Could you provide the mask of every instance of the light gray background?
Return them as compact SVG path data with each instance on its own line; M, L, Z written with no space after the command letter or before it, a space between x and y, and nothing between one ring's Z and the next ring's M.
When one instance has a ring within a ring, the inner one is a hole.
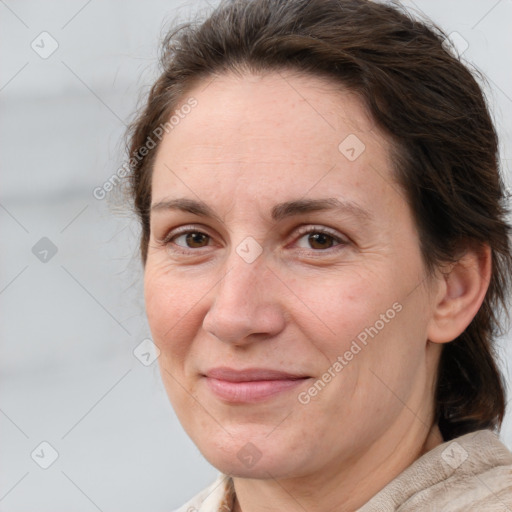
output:
M205 2L84 0L63 1L0 0L0 128L2 177L0 207L2 246L0 270L1 336L0 379L0 511L168 511L181 504L213 479L217 471L206 463L179 426L161 383L156 361L146 368L131 352L150 334L144 315L140 265L137 260L137 226L122 209L114 216L107 202L94 199L92 191L110 177L123 162L122 139L124 124L133 112L138 98L154 77L158 43L166 24L179 12L183 18L198 8L209 7ZM502 160L509 184L512 147L512 76L509 58L512 41L512 0L418 0L403 2L419 13L424 12L450 33L456 31L469 46L462 56L486 73L491 87L488 93L502 142ZM32 252L33 246L45 236L58 248L56 254L43 263ZM501 340L502 365L510 383L511 335ZM40 51L49 51L51 41L39 35L46 30L60 46L45 60L30 47L34 39ZM30 456L42 463L52 454L42 443L48 442L60 455L48 469L42 469ZM502 439L512 448L512 409L502 431Z

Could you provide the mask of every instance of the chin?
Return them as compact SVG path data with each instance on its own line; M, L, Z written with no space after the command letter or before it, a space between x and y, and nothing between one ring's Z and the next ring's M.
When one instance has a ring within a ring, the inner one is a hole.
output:
M275 456L270 459L263 454L260 457L246 454L242 457L239 451L233 450L232 452L216 453L211 453L210 449L208 453L202 452L207 461L213 466L223 473L233 477L255 479L286 478L294 475L293 468L282 467L282 462L286 458L280 457L281 463L274 462Z
M223 473L234 477L262 479L295 477L305 470L307 463L311 458L307 456L303 443L293 443L289 432L282 435L268 435L269 430L256 432L254 428L239 429L231 436L224 431L220 438L214 439L213 435L207 436L202 434L199 439L192 437L192 439L208 462Z

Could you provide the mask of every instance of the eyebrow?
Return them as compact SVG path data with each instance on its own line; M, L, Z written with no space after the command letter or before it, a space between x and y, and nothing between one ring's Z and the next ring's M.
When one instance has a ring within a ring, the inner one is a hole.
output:
M352 201L346 200L342 201L336 198L325 198L321 199L303 199L286 202L273 206L271 215L273 220L278 221L291 216L318 211L326 211L333 210L337 212L346 214L369 221L373 218L370 212Z
M370 221L374 218L371 213L353 201L345 200L342 201L336 198L323 198L321 199L306 199L294 200L281 203L274 206L271 211L271 218L276 222L290 217L312 212L323 211L334 211L352 216L365 221ZM163 200L156 203L151 206L151 211L180 210L200 216L209 217L213 218L223 223L223 221L205 202L197 200L185 198L176 198Z
M179 198L175 199L168 199L157 202L151 206L151 212L158 211L175 210L179 210L201 216L214 218L214 219L223 223L222 219L205 203L201 201L185 198Z

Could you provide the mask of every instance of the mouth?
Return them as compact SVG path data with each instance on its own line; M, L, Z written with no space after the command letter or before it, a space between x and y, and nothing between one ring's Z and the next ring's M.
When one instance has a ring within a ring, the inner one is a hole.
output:
M252 403L261 402L293 389L311 377L271 369L253 368L242 370L235 370L230 368L222 367L211 369L201 376L205 378L209 390L218 398L226 402L233 403Z

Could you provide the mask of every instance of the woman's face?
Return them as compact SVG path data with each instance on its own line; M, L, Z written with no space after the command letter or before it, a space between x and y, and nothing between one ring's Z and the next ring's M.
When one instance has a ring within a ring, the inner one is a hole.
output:
M182 100L195 106L181 109L179 120L163 138L157 154L152 181L151 235L145 272L146 309L153 337L161 353L159 361L163 382L180 421L206 458L224 473L259 478L304 476L357 463L370 451L383 460L405 440L425 436L431 417L438 346L427 342L427 329L433 313L420 252L418 235L404 194L393 178L389 143L368 116L357 97L317 78L271 72L263 76L226 74L201 83Z

